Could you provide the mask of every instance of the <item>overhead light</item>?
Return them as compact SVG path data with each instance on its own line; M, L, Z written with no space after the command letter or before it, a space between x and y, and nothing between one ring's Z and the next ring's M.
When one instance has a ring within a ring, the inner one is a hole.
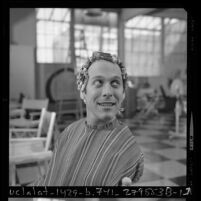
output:
M86 15L90 17L98 17L102 15L102 13L101 9L97 8L89 8L91 9L86 9L85 12Z

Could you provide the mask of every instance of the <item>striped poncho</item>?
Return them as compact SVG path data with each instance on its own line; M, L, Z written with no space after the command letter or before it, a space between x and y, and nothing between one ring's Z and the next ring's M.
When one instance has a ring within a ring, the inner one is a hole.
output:
M122 178L125 177L130 177L134 183L139 179L143 171L143 155L138 144L137 144L134 136L126 125L116 119L100 128L92 127L87 124L85 119L81 119L71 124L60 134L56 143L54 151L46 177L38 181L36 185L44 186L115 186L119 185Z

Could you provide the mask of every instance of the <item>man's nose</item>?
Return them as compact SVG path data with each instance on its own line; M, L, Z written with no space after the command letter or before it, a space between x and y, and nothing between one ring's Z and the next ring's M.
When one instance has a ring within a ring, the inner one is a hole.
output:
M110 85L109 84L105 84L102 91L102 95L105 97L107 97L110 96L108 97L112 96L112 89Z

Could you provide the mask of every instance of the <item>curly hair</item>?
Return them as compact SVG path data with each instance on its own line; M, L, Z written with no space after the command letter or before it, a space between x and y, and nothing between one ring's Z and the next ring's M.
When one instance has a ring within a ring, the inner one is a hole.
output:
M77 75L77 85L78 89L80 92L84 92L85 91L89 76L88 74L88 70L89 68L92 64L93 63L98 60L103 60L108 61L110 62L118 65L121 71L122 78L123 82L123 87L125 91L127 80L127 76L126 69L122 63L118 58L116 55L112 55L108 53L100 52L93 52L92 57L89 57L85 63L81 68Z

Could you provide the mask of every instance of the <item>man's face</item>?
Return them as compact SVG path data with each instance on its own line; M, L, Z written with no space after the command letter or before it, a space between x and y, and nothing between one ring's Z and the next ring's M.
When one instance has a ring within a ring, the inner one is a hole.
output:
M93 63L90 67L88 72L89 78L86 88L86 93L83 95L86 101L87 117L88 122L104 122L110 120L114 118L118 112L122 102L125 96L123 88L123 83L120 69L118 65L104 60L100 60Z

